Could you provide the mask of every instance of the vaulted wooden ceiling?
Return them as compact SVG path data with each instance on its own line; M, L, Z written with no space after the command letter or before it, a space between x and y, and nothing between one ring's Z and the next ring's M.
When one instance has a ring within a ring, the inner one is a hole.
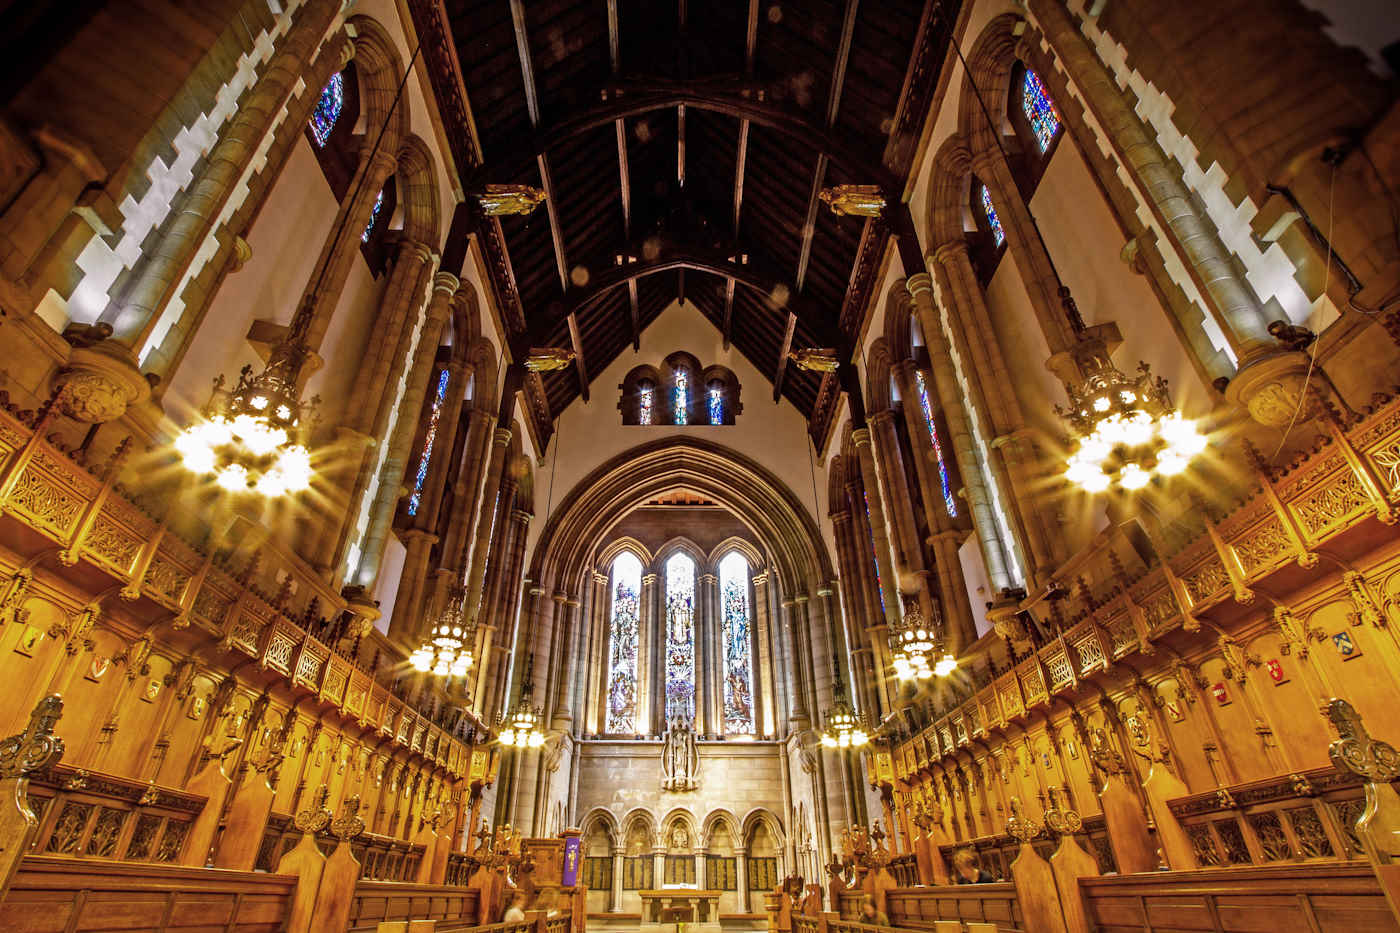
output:
M498 295L517 305L516 322L533 345L572 346L576 365L542 377L549 414L557 414L589 384L675 298L691 302L709 320L807 417L836 394L833 380L786 365L789 348L851 345L866 309L872 256L883 254L890 224L834 215L817 199L823 186L879 183L898 208L943 52L946 24L957 12L956 0L710 0L411 0L466 192L493 183L523 183L546 190L548 201L531 215L487 221L484 239Z

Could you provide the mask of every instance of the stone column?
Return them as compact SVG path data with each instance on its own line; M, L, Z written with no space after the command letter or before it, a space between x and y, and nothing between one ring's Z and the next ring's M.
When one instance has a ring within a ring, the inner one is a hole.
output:
M564 592L556 592L553 597L556 605L551 630L544 634L541 655L550 659L549 667L551 679L545 710L550 717L551 728L563 731L571 731L572 717L565 701L575 671L576 657L568 648L571 637L577 626L581 603L576 597Z
M747 851L739 850L736 854L736 883L738 890L739 912L744 913L750 913L750 901L747 878Z
M486 693L487 712L501 709L500 697L510 660L510 650L504 646L515 643L524 581L524 561L529 523L533 516L524 510L512 509L507 552L509 565L506 569L505 583L501 589L502 597L500 608L496 615L486 620L494 630L490 641L483 639L483 650L490 658L491 642L496 640L496 633L501 633L500 641L502 648L494 651L495 658L489 668L483 666L483 670L490 670L490 679L478 687L479 692Z
M934 388L942 405L950 434L950 444L962 476L969 506L991 584L999 591L1018 581L1013 576L991 494L986 485L972 432L971 423L952 361L938 310L934 304L931 279L926 272L909 277L906 286L922 329L934 379Z
M1164 154L1153 133L1148 129L1101 62L1060 0L1030 0L1027 6L1089 110L1103 128L1108 141L1146 199L1172 235L1178 251L1209 301L1213 314L1243 367L1258 357L1265 356L1274 345L1266 330L1269 317L1238 269L1233 257L1221 242L1215 228L1183 181L1181 169Z
M868 416L875 464L880 474L882 487L887 492L887 503L898 545L896 549L901 583L908 579L916 582L916 594L927 625L941 618L941 609L934 604L929 591L928 577L923 550L914 518L914 501L908 489L902 454L894 422L895 416L892 411L886 410Z
M371 508L356 582L371 590L377 578L398 502L408 490L404 485L413 441L431 377L434 371L437 351L443 330L451 311L451 298L459 284L456 276L446 272L438 272L420 333L412 365L407 374L405 390L399 405L399 413L380 472L379 482Z
M653 885L658 888L662 887L664 883L664 864L665 850L663 846L658 845L653 848Z
M714 736L723 733L723 696L724 658L717 649L721 642L722 621L719 612L718 579L714 574L704 573L699 576L699 594L698 605L702 611L698 614L695 628L697 668L696 674L697 698L697 733L706 736Z
M610 633L610 602L609 579L608 575L594 571L592 575L593 593L590 615L587 670L588 674L584 698L578 710L584 718L584 731L602 735L607 730L607 687L610 675L609 637Z
M870 428L864 427L854 431L852 435L858 458L874 547L876 565L879 571L879 585L883 599L885 619L898 618L901 614L899 595L899 574L891 559L892 553L886 518L886 508L873 453Z
M790 664L793 686L788 718L794 723L801 722L805 724L811 721L808 710L808 692L814 684L810 677L810 669L802 648L804 640L800 627L796 599L783 599L780 604L784 617L785 625L792 650L790 654ZM794 724L793 729L801 728Z
M784 701L787 686L776 675L776 647L770 605L771 595L769 591L770 573L766 570L752 576L754 604L754 623L758 652L755 656L764 702L762 723L758 725L764 735L776 736L780 734L778 727L779 711L790 708Z
M341 5L337 0L309 0L297 15L281 46L218 140L201 162L200 174L183 194L155 243L145 249L120 300L112 302L99 318L113 327L113 339L138 354L196 254L213 229L225 205L274 124L287 99L309 67L311 57L333 23Z
M653 572L643 573L639 598L639 644L638 648L637 721L641 732L655 734L662 731L656 727L665 712L657 709L658 681L664 682L664 669L656 667L659 656L658 646L664 627L664 618L659 618L657 608L658 575Z
M465 580L467 587L467 611L473 615L479 614L482 604L487 565L500 507L502 480L506 456L512 437L511 429L499 427L495 430L475 527L476 531L472 549L471 562Z
M622 911L622 879L624 851L623 847L617 846L612 849L612 872L610 898L608 912L617 913Z

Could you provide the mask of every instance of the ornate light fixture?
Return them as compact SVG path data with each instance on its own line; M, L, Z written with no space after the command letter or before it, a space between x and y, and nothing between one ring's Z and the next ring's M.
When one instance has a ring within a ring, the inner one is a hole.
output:
M886 206L886 200L878 185L859 185L845 184L822 190L819 194L820 200L829 205L834 214L851 216L879 217Z
M474 662L473 651L475 624L465 618L465 589L459 585L452 588L443 609L426 638L410 656L409 661L416 670L447 678L464 678Z
M1114 366L1102 342L1084 341L1075 354L1084 378L1077 388L1069 389L1070 408L1054 407L1076 435L1077 445L1066 465L1065 478L1090 493L1103 492L1113 485L1132 492L1146 486L1155 475L1170 476L1184 472L1191 460L1205 449L1208 442L1189 419L1185 419L1173 407L1165 378L1153 377L1146 362L1139 363L1137 378L1131 378Z
M564 369L571 365L576 356L571 348L547 347L532 347L524 363L526 370L537 373L555 371Z
M500 724L499 739L503 745L524 749L540 748L544 743L545 737L539 728L541 713L540 709L531 705L532 685L533 653L527 659L524 678L522 682L520 696L514 708L503 717Z
M931 625L924 619L918 600L914 598L906 601L904 611L900 619L892 625L889 637L889 644L896 676L901 680L926 680L935 676L946 677L957 668L956 659L950 654L942 651L942 639L935 629L941 628L941 622Z
M223 390L224 376L215 378L213 393L199 420L185 429L173 443L185 467L196 474L211 476L219 488L230 493L253 493L270 499L308 489L313 472L310 453L305 443L305 420L319 402L318 397L305 404L300 400L298 384L309 351L304 341L311 321L312 306L309 301L299 309L285 338L274 347L264 371L254 376L250 365L240 371L238 384L230 391Z
M860 748L869 743L869 736L863 716L854 710L847 698L845 689L840 676L839 658L832 656L834 675L833 704L825 714L825 726L820 741L824 747L835 749Z
M487 216L527 215L533 212L546 198L546 194L543 190L522 184L487 184L483 194L476 195L483 211Z
M788 356L798 368L804 371L825 373L834 372L838 369L840 364L837 354L837 350L833 348L808 348L790 351Z

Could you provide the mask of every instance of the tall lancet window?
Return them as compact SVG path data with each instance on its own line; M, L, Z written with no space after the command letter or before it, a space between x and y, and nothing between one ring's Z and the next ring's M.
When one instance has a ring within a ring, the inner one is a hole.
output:
M440 373L415 477L414 488L409 500L407 511L409 515L416 515L420 504L436 437L449 380L449 371L444 368Z
M342 73L336 72L330 79L323 89L310 119L310 129L317 146L321 147L325 146L341 114L344 104L344 78Z
M723 612L722 627L724 670L723 712L724 732L731 735L751 735L754 731L751 643L751 618L749 594L749 564L739 552L733 551L719 563L720 592Z
M881 606L882 614L887 611L883 591L877 547L870 507L868 492L862 492L867 519L867 526L870 530L871 550L875 576L875 583Z
M986 224L990 231L995 245L999 248L1005 241L1005 232L993 205L989 191L985 185L980 185L979 198Z
M665 703L666 721L681 720L688 724L693 724L695 712L695 670L693 614L695 583L695 563L690 557L682 553L675 553L665 564L666 597L665 678Z
M690 400L689 374L684 367L676 369L674 376L673 401L674 425L687 425Z
M642 383L638 391L638 425L651 425L653 421L653 403L654 387L649 383Z
M633 734L636 730L639 627L639 597L642 567L638 557L625 551L612 562L612 598L610 632L606 732L612 734Z
M922 411L929 433L938 468L943 496L947 512L950 517L957 517L958 513L957 505L951 489L948 470L941 447L939 436L929 395L926 379L922 371L916 369L915 374L917 390Z
M378 219L384 203L385 195L383 188L381 188L372 207L370 216L362 234L361 239L362 243L367 243L375 229L375 226Z
M1021 103L1023 112L1028 120L1041 152L1046 152L1062 125L1054 103L1043 83L1033 70L1026 68L1023 75Z

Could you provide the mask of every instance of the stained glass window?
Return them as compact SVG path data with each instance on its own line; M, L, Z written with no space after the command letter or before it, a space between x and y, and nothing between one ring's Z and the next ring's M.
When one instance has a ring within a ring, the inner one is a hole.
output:
M408 515L416 515L419 507L432 453L449 379L449 372L444 368L440 374L415 478L414 489L408 504Z
M382 208L384 199L384 190L381 188L376 197L375 203L372 208L370 217L365 227L361 237L361 242L368 242Z
M749 735L754 733L749 594L749 564L738 552L732 552L719 563L720 592L722 608L722 633L724 668L723 711L724 733L734 735Z
M713 384L708 388L707 399L709 423L713 425L723 425L723 388L718 384Z
M325 146L343 109L344 101L344 78L342 73L336 72L330 79L323 89L310 119L309 124L313 138L319 148Z
M957 505L951 489L948 470L942 450L930 400L926 380L922 371L916 370L915 374L917 390L922 411L928 430L935 455L946 509L949 517L957 517L958 513Z
M673 407L674 413L674 425L688 425L689 392L688 373L684 368L680 368L675 371L674 382Z
M1022 109L1029 122L1041 152L1045 152L1060 129L1061 123L1054 103L1037 74L1029 69L1025 69L1022 87Z
M695 576L694 560L682 553L676 553L665 563L666 609L665 703L666 721L680 720L692 725L695 712L695 672L693 615Z
M613 585L610 632L609 667L606 732L613 734L634 734L636 730L639 627L639 597L642 567L638 557L625 551L614 560L612 569Z
M639 389L638 423L642 425L653 425L653 400L654 390L650 384L642 384Z
M986 220L991 230L996 247L1001 246L1005 240L1005 233L994 207L988 190L985 185L980 185L980 200Z
M867 527L870 531L871 550L875 576L876 589L879 597L882 613L886 612L886 606L883 591L877 547L875 541L873 522L871 515L868 492L862 492L867 519Z

